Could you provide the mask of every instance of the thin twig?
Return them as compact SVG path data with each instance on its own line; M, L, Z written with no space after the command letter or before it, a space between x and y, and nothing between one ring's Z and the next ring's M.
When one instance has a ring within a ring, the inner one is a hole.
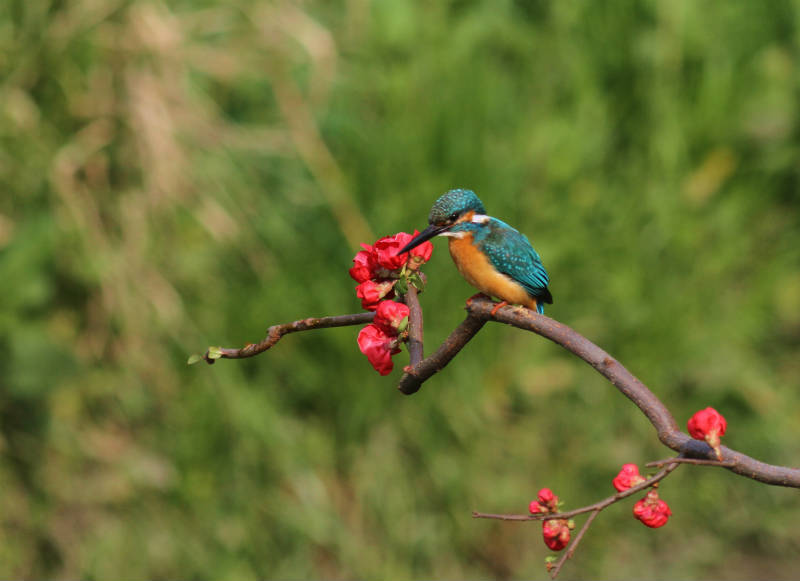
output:
M248 344L242 348L217 348L214 350L220 353L219 358L235 359L252 357L269 349L277 343L284 335L295 332L317 329L364 324L371 322L375 316L372 312L326 317L301 319L293 322L269 326L266 337L257 344ZM209 364L213 364L217 358L209 357L211 350L207 350L202 358Z
M592 522L600 513L602 509L595 509L589 516L578 533L573 539L567 549L552 568L550 572L551 574L551 579L555 579L558 575L565 562L572 557L579 544Z
M519 514L496 514L476 512L472 513L473 518L480 518L511 521L519 521L567 519L593 511L600 511L611 505L657 484L679 466L679 464L670 464L643 482L626 490L610 496L590 505L569 511L557 513L543 513L523 515Z
M611 505L640 492L648 488L657 487L660 481L665 478L681 464L670 462L667 466L643 482L626 490L608 497L590 505L569 511L557 513L541 513L529 515L494 514L473 512L473 518L483 518L512 521L527 521L536 520L540 521L560 519L565 520L586 513L591 513L578 533L571 541L566 551L550 570L552 580L556 578L565 562L572 557L577 547L591 524L601 511Z
M687 458L679 456L651 462L645 464L646 467L655 467L659 468L669 464L676 464L680 463L685 464L711 466L733 468L737 463L723 460L709 459Z

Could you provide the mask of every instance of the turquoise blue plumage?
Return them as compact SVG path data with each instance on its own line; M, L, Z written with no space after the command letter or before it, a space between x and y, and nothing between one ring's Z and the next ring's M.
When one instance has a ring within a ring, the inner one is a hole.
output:
M520 283L531 296L541 300L537 302L537 312L544 313L543 303L552 303L552 296L548 288L549 278L539 255L533 247L527 237L506 223L496 218L490 217L486 224L475 224L471 222L456 224L450 231L464 231L468 230L473 232L473 242L487 257L495 269Z
M449 236L451 254L459 270L469 282L488 295L500 298L506 303L521 304L543 314L543 303L552 303L553 299L548 287L549 277L540 257L526 236L501 220L487 215L483 204L473 191L465 189L455 189L447 192L434 202L428 218L429 226L399 252L405 252L436 235Z

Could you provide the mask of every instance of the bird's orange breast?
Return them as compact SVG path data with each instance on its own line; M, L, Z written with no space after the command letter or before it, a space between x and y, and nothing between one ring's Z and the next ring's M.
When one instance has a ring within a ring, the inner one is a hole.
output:
M519 304L535 310L536 302L521 285L508 276L497 271L485 255L472 241L472 235L468 234L461 238L449 237L449 249L453 260L462 276L472 285L487 295L495 297L512 304Z

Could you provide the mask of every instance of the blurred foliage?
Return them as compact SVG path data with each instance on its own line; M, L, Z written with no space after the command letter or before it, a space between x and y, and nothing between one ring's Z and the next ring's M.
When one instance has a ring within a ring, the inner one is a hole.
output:
M587 365L538 337L491 324L418 394L405 398L393 389L399 373L381 379L355 347L355 327L296 334L257 359L185 367L187 355L211 345L235 346L260 339L268 325L308 316L358 311L347 269L359 242L424 226L431 202L448 187L473 187L493 214L514 224L534 241L551 275L555 304L546 311L609 350L662 397L681 424L697 409L713 404L729 419L728 445L771 463L798 465L800 405L800 1L698 2L668 0L592 2L454 0L438 3L415 1L6 0L0 4L0 232L0 452L0 576L11 578L512 578L544 576L540 526L473 521L469 511L523 512L539 487L550 486L573 508L607 495L620 465L668 456L643 416ZM616 505L598 519L563 576L589 578L795 578L800 512L797 491L768 487L720 470L686 467L660 489L675 513L667 528L649 531L631 519L629 505ZM454 270L441 239L427 270L427 350L431 349L463 318L462 301L473 292Z

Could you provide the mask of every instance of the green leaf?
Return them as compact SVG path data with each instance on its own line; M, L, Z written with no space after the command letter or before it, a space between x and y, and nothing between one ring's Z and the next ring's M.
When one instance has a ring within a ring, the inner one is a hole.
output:
M402 278L397 281L394 287L395 292L399 294L406 294L408 291L407 280L406 278Z
M187 365L192 365L197 363L203 360L203 356L195 353L190 356L187 361Z
M409 319L408 315L407 317L403 318L401 322L399 324L397 329L399 334L403 332L407 329L409 320Z
M218 359L222 357L222 348L220 347L209 347L208 350L207 357L210 359L214 360Z

